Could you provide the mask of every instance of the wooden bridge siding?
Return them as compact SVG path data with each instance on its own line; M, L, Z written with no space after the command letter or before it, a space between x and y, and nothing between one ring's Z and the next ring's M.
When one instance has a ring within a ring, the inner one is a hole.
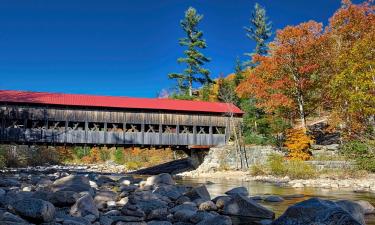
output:
M54 108L48 107L1 105L0 110L1 121L0 139L6 141L35 142L60 143L76 143L99 144L135 144L166 145L192 145L196 144L209 145L223 144L225 141L225 135L221 134L212 134L212 126L225 126L227 123L227 118L222 116L210 115L179 114L175 113L151 112L127 112L112 110L114 111L101 111L89 109L71 109L59 107ZM123 122L137 124L157 124L161 129L161 125L181 125L194 126L194 130L193 134L170 134L158 133L152 133L148 134L144 132L133 133L117 132L89 131L87 126L88 122L115 123L126 124ZM5 119L32 120L36 120L45 121L45 125L49 121L63 121L80 122L85 124L84 130L63 130L12 128L5 128ZM210 134L197 134L197 126L210 126Z
M212 115L205 115L168 113L152 112L134 112L112 111L103 111L88 109L77 109L42 107L22 106L18 107L11 105L6 107L2 106L0 109L4 114L4 116L10 119L20 119L39 120L62 121L68 120L74 122L81 122L86 121L102 123L106 122L109 123L121 123L126 120L129 123L141 124L143 122L153 124L166 124L195 125L193 124L204 126L226 126L227 117Z

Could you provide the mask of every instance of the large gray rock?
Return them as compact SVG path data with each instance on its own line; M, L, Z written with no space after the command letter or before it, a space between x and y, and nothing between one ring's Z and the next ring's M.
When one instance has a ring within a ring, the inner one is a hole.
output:
M273 219L275 216L274 212L273 212L254 201L245 196L241 195L234 195L231 200L224 205L224 209L223 210L226 215L240 216L251 217L260 218Z
M196 225L232 225L232 221L231 221L230 217L221 215L217 215L207 219L203 220Z
M152 210L160 208L166 208L168 204L167 200L170 201L169 198L165 197L149 192L135 192L135 193L129 196L128 199L129 199L128 204L134 204L147 214Z
M60 207L65 207L72 206L78 200L79 196L79 194L73 191L58 191L53 193L50 200L55 206Z
M150 221L146 224L149 225L172 225L172 223L168 221L160 221L152 220L154 221Z
M19 215L23 218L24 218L33 222L49 222L53 220L55 216L55 208L52 203L40 199L30 198L24 198L13 202L11 206L15 213Z
M279 196L273 195L269 195L271 196L265 196L264 201L267 202L280 202L284 201L284 198L283 198Z
M111 191L101 191L97 192L94 198L94 201L98 208L102 208L106 207L107 202L111 201L115 201L117 197L117 194L115 192Z
M88 194L86 194L77 200L77 202L71 207L70 212L71 215L77 217L83 217L89 215L93 215L97 217L99 217L99 212L96 206L92 197Z
M306 200L289 207L279 218L272 223L272 225L311 225L315 224L324 225L361 225L361 223L351 216L352 215L337 204L332 201L320 199L321 198L312 198L307 200Z
M0 187L20 187L21 185L21 184L17 179L13 178L0 178Z
M186 191L186 188L182 188L178 186L174 185L161 185L163 186L156 187L153 193L159 194L167 197L171 199L172 200L177 200L180 196L181 198L182 194Z
M223 209L225 204L231 200L232 198L229 196L219 196L217 197L212 200L216 205L218 209Z
M7 212L4 213L2 213L2 215L0 217L0 224L19 223L22 224L30 224L27 221L11 213Z
M159 184L172 185L176 183L174 181L170 174L164 173L161 174L153 176L147 178L146 183L146 185L161 185Z
M362 208L365 215L371 214L375 214L375 208L372 204L367 201L363 200L360 200L355 202L358 203Z
M240 195L247 196L249 195L248 191L246 187L238 187L234 188L224 193L230 196L236 195Z
M211 200L210 194L209 193L205 185L201 185L196 187L195 187L191 190L184 194L188 197L193 201L197 199L201 199L205 201L207 201Z
M67 191L80 192L84 192L89 191L87 192L93 193L93 191L90 185L89 179L88 178L84 176L75 175L71 175L59 179L53 182L52 186L51 187L53 192L60 191Z
M191 210L187 209L183 209L179 210L175 212L173 217L176 221L185 222L189 222L192 217L196 214L196 211Z
M336 201L337 206L338 205L351 214L354 219L355 219L362 224L365 224L364 215L365 213L361 205L353 201L347 200L339 200L341 201Z

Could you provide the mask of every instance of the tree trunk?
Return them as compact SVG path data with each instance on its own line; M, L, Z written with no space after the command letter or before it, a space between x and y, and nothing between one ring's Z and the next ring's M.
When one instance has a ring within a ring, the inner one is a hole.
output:
M188 93L191 98L192 96L192 80L190 77L188 87Z
M299 111L301 122L302 128L306 130L307 126L306 128L306 123L304 107L304 100L302 95L299 90L298 92L297 101L298 103Z

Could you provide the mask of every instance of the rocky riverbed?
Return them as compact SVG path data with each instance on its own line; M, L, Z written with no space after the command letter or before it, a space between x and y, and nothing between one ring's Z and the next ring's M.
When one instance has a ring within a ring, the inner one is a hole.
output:
M261 224L272 224L276 225L291 224L364 224L365 215L375 212L374 207L366 201L332 201L315 198L305 200L292 206L281 216L275 220L275 213L261 204L263 202L280 202L287 198L300 198L300 195L279 196L275 195L259 196L250 196L248 190L244 187L238 187L227 191L224 196L211 197L205 185L193 186L176 184L174 178L166 173L143 178L122 174L105 175L92 169L83 167L64 168L60 167L41 167L32 169L10 170L2 173L0 177L0 224L14 225L29 224L60 225L165 225L173 224L182 225L196 224L200 225Z

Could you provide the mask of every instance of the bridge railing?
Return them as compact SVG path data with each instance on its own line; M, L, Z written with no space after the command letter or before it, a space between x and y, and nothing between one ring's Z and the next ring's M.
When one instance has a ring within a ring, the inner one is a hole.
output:
M20 128L4 128L0 130L0 141L11 142L38 143L56 143L79 144L103 144L124 145L128 144L143 145L219 145L225 143L225 134L212 134L172 133L157 133L135 132L116 132L98 131L76 130L64 130Z

